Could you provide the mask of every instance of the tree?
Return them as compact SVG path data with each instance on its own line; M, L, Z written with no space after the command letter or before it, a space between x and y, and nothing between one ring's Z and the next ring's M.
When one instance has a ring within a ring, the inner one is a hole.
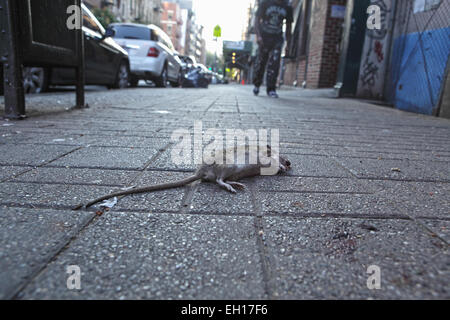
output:
M115 16L109 9L105 8L103 9L95 8L93 11L93 13L101 24L105 28L110 24L118 21Z

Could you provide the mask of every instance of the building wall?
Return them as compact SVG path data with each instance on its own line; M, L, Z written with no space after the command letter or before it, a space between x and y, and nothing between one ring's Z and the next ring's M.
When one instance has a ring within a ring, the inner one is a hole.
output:
M132 22L146 24L154 24L161 27L160 20L161 22L161 0L114 0L114 4L112 10L115 15L119 21L124 22Z
M203 26L199 25L196 21L194 12L191 10L189 10L188 19L186 29L185 55L194 57L198 63L204 63L206 60L206 46L203 40Z
M426 0L421 2L427 6L426 10L414 10L415 1L398 1L396 17L396 22L392 44L392 58L387 78L386 95L388 100L398 109L431 115L437 113L443 89L446 69L449 60L450 52L450 2L446 0Z
M450 119L450 69L450 65L448 65L447 68L447 74L443 86L443 90L441 99L441 103L439 116L441 117Z
M357 96L370 99L383 99L384 95L385 77L388 67L391 41L395 15L395 1L389 0L371 0L370 4L379 6L381 10L381 29L366 30L361 62L360 72L358 81Z
M346 6L346 0L333 0L328 2L327 14L324 38L323 42L322 61L321 67L318 87L332 87L336 84L340 54L341 50L340 46L343 29L342 30L344 19L343 17L332 17L332 6Z
M173 44L176 50L180 52L184 49L184 45L181 43L183 22L182 20L181 11L179 5L176 3L167 2L163 2L162 5L163 10L161 20L161 26L164 32L170 37Z
M346 0L313 0L311 3L311 15L306 53L298 56L293 60L286 60L284 68L284 76L283 83L289 85L301 85L305 81L307 88L316 88L333 87L336 82L339 63L340 51L340 46L342 30L342 25L344 21L343 17L334 17L332 7L335 6L346 6ZM295 13L296 5L305 5L305 2L293 2ZM293 40L302 42L302 38ZM301 32L300 37L304 36Z

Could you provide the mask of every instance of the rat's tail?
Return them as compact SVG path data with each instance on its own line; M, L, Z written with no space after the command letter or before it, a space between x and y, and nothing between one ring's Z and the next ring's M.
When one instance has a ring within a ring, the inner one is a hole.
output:
M200 176L194 175L184 179L173 182L161 184L145 187L112 193L108 195L101 197L86 204L86 209L93 205L99 202L115 197L123 196L132 194L136 194L149 192L174 188L180 187L188 184L200 179ZM78 207L74 209L78 209L82 207Z

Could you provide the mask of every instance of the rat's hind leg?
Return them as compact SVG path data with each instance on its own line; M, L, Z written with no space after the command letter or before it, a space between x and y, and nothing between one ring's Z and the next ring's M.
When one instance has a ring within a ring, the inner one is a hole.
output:
M230 181L226 181L226 183L227 183L236 189L243 190L247 187L243 184L238 182Z
M220 186L233 193L236 193L236 190L229 184L225 182L220 178L219 177L216 181Z

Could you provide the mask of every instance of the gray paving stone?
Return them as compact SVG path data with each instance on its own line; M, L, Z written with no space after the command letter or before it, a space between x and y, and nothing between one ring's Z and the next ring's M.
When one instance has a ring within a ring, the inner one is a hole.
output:
M11 204L23 206L29 206L34 207L38 206L64 208L72 208L81 203L85 203L98 197L111 192L114 188L110 187L90 186L78 185L50 184L28 183L11 183L10 182L1 184L0 197L0 204Z
M0 180L2 180L7 179L23 172L24 172L28 171L32 169L32 167L20 166L0 166Z
M52 165L57 166L79 167L102 168L115 168L123 170L132 169L140 169L157 153L157 149L147 148L115 148L93 147L89 147L78 150L67 156L52 163Z
M35 273L46 266L49 262L70 240L77 232L93 215L92 213L82 212L43 210L20 208L12 208L0 207L0 299L12 298L19 288L27 283Z
M140 148L153 148L163 149L171 141L168 139L157 139L135 136L129 136L119 135L121 136L107 137L98 137L90 143L90 146L95 147L117 147Z
M308 193L260 192L259 195L262 211L266 214L285 215L310 215L325 216L329 215L360 216L387 217L407 218L406 210L401 202L378 194L347 194L325 193Z
M185 163L175 163L171 153L173 149L169 149L159 156L155 161L151 163L149 168L152 169L176 170L191 171L193 172L197 169L198 165L194 164L193 151L191 155L187 155L187 159L190 160Z
M225 190L214 183L200 183L192 199L192 202L190 206L190 212L198 212L206 214L226 214L230 215L239 214L252 214L254 211L251 194L248 182L246 190L237 190L236 195Z
M391 160L383 159L379 160L360 158L346 158L340 157L335 159L336 161L349 170L355 175L361 178L377 178L407 180L427 180L450 181L450 165L446 162L433 162L401 160Z
M419 221L425 225L432 232L431 236L434 237L440 237L442 240L447 242L447 244L450 244L450 221L425 219L419 219ZM445 247L444 243L442 247Z
M386 220L314 219L296 219L273 217L265 217L264 222L264 237L270 253L274 260L272 274L273 296L283 299L335 299L339 298L352 299L448 299L450 295L448 284L450 277L450 256L443 250L441 241L424 233L422 229L410 221ZM377 265L381 271L381 290L369 290L367 286L368 276L367 271L370 265Z
M112 186L110 185L120 186L124 186L140 173L137 171L108 170L92 169L62 168L46 167L40 167L21 175L13 180L17 182L29 182L45 184L50 183L70 184L103 185Z
M450 199L448 195L450 194L450 183L415 182L389 181L384 181L380 180L371 182L375 185L377 185L380 190L377 194L382 198L394 200L401 205L409 216L416 218L426 217L433 218L448 218L450 210Z
M126 210L152 212L179 212L182 206L182 201L187 188L183 187L180 188L157 191L141 194L127 196L121 199L115 208L115 210L121 211ZM145 171L139 179L135 183L131 184L137 188L158 184L171 182L183 179L191 174L185 173L165 171Z
M254 178L255 184L260 191L295 192L308 192L312 193L316 192L331 193L374 193L383 190L383 185L377 181L362 180L354 178L331 178L309 177L300 177L290 176L290 172L275 176Z
M5 144L0 146L0 164L5 166L12 165L24 165L35 166L42 165L47 162L62 156L67 153L76 149L76 147L70 146L37 145L19 145Z
M21 143L32 144L55 145L80 146L86 146L94 140L91 138L89 138L81 134L68 133L64 131L56 131L54 132L45 134L41 134L34 132L23 134L17 135L13 141L8 141L8 143Z
M337 165L334 160L328 157L315 156L292 154L287 154L283 155L292 163L292 169L288 174L294 175L312 177L310 176L325 177L352 177L351 173L347 170Z
M254 234L253 219L249 217L209 217L193 215L178 215L131 213L121 213L113 212L104 215L82 232L62 254L53 262L23 291L19 298L28 299L154 299L263 299L264 294L260 262ZM67 277L66 270L67 265L78 265L81 270L81 290L68 290L66 286Z

